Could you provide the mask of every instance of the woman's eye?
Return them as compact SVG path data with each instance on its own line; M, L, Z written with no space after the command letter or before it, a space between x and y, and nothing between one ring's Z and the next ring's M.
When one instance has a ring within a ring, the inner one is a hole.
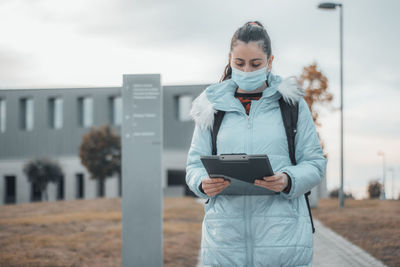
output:
M241 67L242 66L245 64L240 64L236 63L236 65Z
M253 67L257 67L261 65L262 64L254 65L253 63Z

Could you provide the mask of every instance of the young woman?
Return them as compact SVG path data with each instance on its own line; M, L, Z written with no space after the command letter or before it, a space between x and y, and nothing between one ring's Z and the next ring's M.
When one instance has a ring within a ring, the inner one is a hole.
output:
M259 21L248 22L237 30L232 37L228 63L220 82L208 86L192 103L191 115L195 122L195 127L189 152L188 151L186 182L191 190L200 198L210 199L204 208L205 214L202 226L201 255L204 266L311 266L313 254L313 239L311 223L304 194L320 183L325 171L327 162L323 154L310 111L303 97L304 93L293 77L285 79L271 72L273 58L270 39L263 25ZM237 153L256 154L267 154L274 172L273 176L266 177L253 184L280 193L273 195L219 195L229 185L229 181L219 178L210 179L200 160L200 155L211 155L212 151L210 128L212 127L216 110L226 111L217 138L217 154ZM282 96L286 102L299 103L299 113L295 143L295 154L298 165L292 165L290 160L286 135L278 101Z

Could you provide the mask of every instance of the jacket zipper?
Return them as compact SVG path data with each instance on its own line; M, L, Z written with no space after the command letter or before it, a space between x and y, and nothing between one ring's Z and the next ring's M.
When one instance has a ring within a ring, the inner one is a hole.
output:
M251 231L250 227L251 221L251 213L249 217L247 212L251 211L251 207L250 196L245 195L245 206L246 236L246 244L247 252L246 254L249 259L247 258L245 262L250 262L250 266L253 266L253 255L252 238L254 238L250 235ZM249 153L253 153L252 143L253 133L253 129L251 123L251 118L254 118L255 114L256 111L264 99L259 99L261 100L256 103L256 102L257 101L252 102L250 107L249 116L245 115L247 116L248 140L247 138L248 150ZM249 204L247 204L247 199L249 200ZM256 105L254 107L254 102ZM249 205L249 207L246 206ZM246 220L249 219L249 221Z
M246 202L247 206L245 206L245 210L247 211L245 215L246 227L246 240L247 246L246 244L248 258L246 262L248 262L251 264L248 266L253 266L253 259L252 250L253 252L251 241L252 238L250 228L250 220L251 214L248 212L251 212L251 205L250 200L251 202L250 196L246 195L245 200L248 200L248 204L247 201ZM251 131L251 119L254 115L254 111L253 100L250 106L249 114L247 118L248 137L247 140L248 152L250 155L252 151L251 138L252 140Z
M252 239L251 235L250 226L249 214L250 208L250 196L246 195L244 196L245 204L245 216L246 246L246 263L250 262L249 266L253 266L251 238ZM250 107L249 115L246 114L247 118L247 125L248 133L247 142L247 151L250 155L251 151L251 119L250 115L253 116L254 110L252 113L252 103Z
M246 264L251 260L250 249L250 243L249 245L250 240L248 223L247 218L248 220L248 214L247 199L248 197L245 193L244 198L244 210L245 232L246 252ZM245 113L243 114L246 116L247 122L247 126L248 132L250 129L250 116ZM248 133L248 137L245 144L246 144L246 148L245 152L248 152L249 148L249 131Z

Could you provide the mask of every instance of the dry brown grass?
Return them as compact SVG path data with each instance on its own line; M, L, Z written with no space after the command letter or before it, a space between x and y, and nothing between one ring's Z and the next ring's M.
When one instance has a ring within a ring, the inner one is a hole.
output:
M201 225L204 214L203 206L191 197L177 198L164 198L163 209L163 217L164 260L164 266L168 266L172 267L179 266L196 266L197 262L198 250L200 249L201 231Z
M0 266L121 266L121 198L101 198L91 200L83 200L61 201L45 203L27 203L15 205L0 206ZM319 219L326 225L355 244L361 247L390 266L400 266L400 201L358 200L347 200L345 209L338 209L338 200L328 199L321 199L317 209L312 210L314 216ZM165 198L163 204L163 240L164 266L195 266L200 245L201 233L201 223L204 215L203 206L190 197L183 198Z
M321 199L318 204L318 208L312 210L312 214L324 224L339 234L360 247L389 266L400 266L400 201L390 200L383 201L378 199L370 200L357 200L345 199L345 208L339 208L338 199Z
M0 206L0 266L117 266L121 266L121 198L100 198L91 200L83 200L61 201L45 203L27 203L15 205ZM186 197L184 198L165 198L163 205L164 210L163 219L163 230L164 266L194 266L197 262L197 254L200 246L201 230L201 224L203 216L203 206L196 202L194 198Z

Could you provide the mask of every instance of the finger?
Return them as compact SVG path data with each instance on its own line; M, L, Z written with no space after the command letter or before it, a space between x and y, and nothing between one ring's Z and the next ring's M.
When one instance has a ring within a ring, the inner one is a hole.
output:
M271 176L263 177L264 182L265 181L276 181L282 178L278 176L273 175L275 176Z
M209 184L220 183L224 182L224 179L222 178L206 178L208 179L205 179L202 181Z
M213 191L210 192L210 194L214 194L215 195L221 193L225 188L229 186L229 184L227 184L221 187L209 189Z
M202 181L202 182L207 183L213 183L220 182L221 180L221 178L211 178L209 177L203 180Z
M209 195L214 195L219 193L225 188L219 188L217 189L215 188L210 190L206 193Z
M218 185L220 186L216 186L208 187L202 190L204 190L204 192L211 192L215 190L217 190L224 187L224 185Z
M225 188L223 187L221 188L214 188L207 190L207 194L216 194L223 190Z
M268 179L264 178L262 181L269 183L279 182L280 181L284 181L284 178L283 177L279 177L276 179Z
M257 186L259 186L272 190L277 190L283 186L281 184L277 184L273 185L266 182L260 181L253 183Z
M257 180L259 181L255 181L254 184L261 184L265 186L272 187L276 186L279 187L283 186L284 184L285 183L281 180L276 182L277 181L272 182L266 181Z
M280 192L281 191L280 187L278 187L274 186L274 187L262 185L255 185L257 186L265 188L276 192Z
M260 184L272 186L277 185L283 184L283 181L281 180L273 181L269 181L259 180L257 179L253 182L256 184Z
M228 181L227 181L222 184L216 185L216 184L209 186L205 189L203 189L205 193L209 192L213 192L214 190L218 190L222 189L221 190L228 186L229 186L230 182Z
M207 191L215 189L223 188L229 185L229 182L225 182L221 184L211 184L203 186L203 190L209 190Z
M230 182L228 181L222 181L224 182L212 183L207 183L203 184L203 187L208 188L212 188L225 185L226 184Z
M278 180L280 181L274 181L272 182L266 181L260 183L271 186L277 186L285 184L282 182L284 181Z

